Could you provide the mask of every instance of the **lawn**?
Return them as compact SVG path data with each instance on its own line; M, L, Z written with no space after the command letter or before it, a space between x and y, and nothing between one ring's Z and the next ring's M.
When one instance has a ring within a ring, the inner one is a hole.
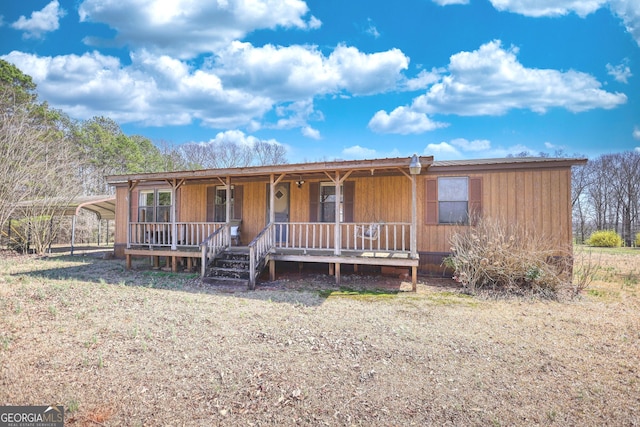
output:
M421 278L416 294L397 278L380 282L368 276L345 276L347 289L336 289L330 277L282 278L277 282L259 284L257 291L203 286L195 276L142 269L127 272L122 261L60 256L46 258L0 255L0 405L65 405L66 424L87 426L234 425L378 425L383 426L466 425L640 425L640 250L596 251L590 256L602 266L590 286L576 300L561 301L465 296L450 280Z

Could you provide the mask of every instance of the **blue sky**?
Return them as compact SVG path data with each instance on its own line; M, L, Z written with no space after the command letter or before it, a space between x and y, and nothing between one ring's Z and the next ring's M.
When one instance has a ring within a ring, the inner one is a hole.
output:
M286 146L291 162L406 156L416 153L433 156L438 160L501 157L521 151L578 154L593 157L606 153L640 149L640 2L636 0L406 0L399 2L368 0L27 0L0 3L0 56L34 78L41 99L79 120L103 115L116 120L127 134L140 134L158 142L177 144L226 140L249 144L259 139Z

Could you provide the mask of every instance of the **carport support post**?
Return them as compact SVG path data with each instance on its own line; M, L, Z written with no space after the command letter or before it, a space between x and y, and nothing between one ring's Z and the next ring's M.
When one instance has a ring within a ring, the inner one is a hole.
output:
M73 256L74 252L75 233L76 225L76 215L73 215L72 220L72 229L71 242L71 246L70 255Z

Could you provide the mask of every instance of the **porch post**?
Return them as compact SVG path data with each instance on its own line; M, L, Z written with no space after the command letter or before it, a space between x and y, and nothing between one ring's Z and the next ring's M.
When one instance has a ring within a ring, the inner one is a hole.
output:
M341 253L341 223L340 219L341 195L341 187L340 172L336 170L335 187L335 219L334 242L334 254L339 256ZM338 281L338 275L337 278Z
M127 199L128 203L127 216L127 221L126 230L127 240L126 245L127 249L131 249L131 210L132 204L131 199L132 191L134 187L131 180L128 183L128 188Z
M230 176L227 176L225 183L226 196L225 211L225 219L226 217L225 226L226 230L225 233L227 237L228 247L231 247L232 244L231 239L231 232L230 228L231 214L231 202L232 194L230 180Z
M177 186L177 181L173 180L171 183L171 200L172 204L171 211L171 250L177 250L177 225L176 221L177 211L177 206L176 208L177 202L176 198L177 190L176 192ZM175 265L175 262L172 263Z
M410 236L411 242L410 241L411 258L415 259L417 255L417 204L416 197L417 199L416 179L416 175L412 174L411 176L412 198L412 209L411 213L412 217L411 230Z
M418 157L415 153L412 157L409 168L411 181L412 193L412 222L410 236L411 241L410 244L411 258L415 260L418 258L417 251L417 199L416 180L416 176L420 174L421 170L421 165ZM415 293L417 290L417 267L412 265L412 289Z
M275 222L275 196L274 196L276 181L275 183L275 178L274 174L270 174L270 188L269 211L269 224L271 224Z

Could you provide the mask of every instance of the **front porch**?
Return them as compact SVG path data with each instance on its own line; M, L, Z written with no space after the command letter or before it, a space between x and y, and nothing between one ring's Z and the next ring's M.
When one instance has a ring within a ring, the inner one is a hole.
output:
M131 268L131 259L135 256L146 256L152 258L154 266L158 267L160 258L165 257L172 270L177 272L179 259L184 259L187 269L192 269L199 263L201 276L206 277L216 260L226 252L245 253L248 259L247 278L249 288L253 289L258 276L268 267L271 280L275 280L277 261L308 263L327 263L337 283L340 283L341 265L371 265L410 268L414 289L417 282L418 255L412 256L412 224L403 222L351 223L274 222L266 227L246 246L233 246L229 223L131 223L129 227L129 241L125 252L127 268Z

